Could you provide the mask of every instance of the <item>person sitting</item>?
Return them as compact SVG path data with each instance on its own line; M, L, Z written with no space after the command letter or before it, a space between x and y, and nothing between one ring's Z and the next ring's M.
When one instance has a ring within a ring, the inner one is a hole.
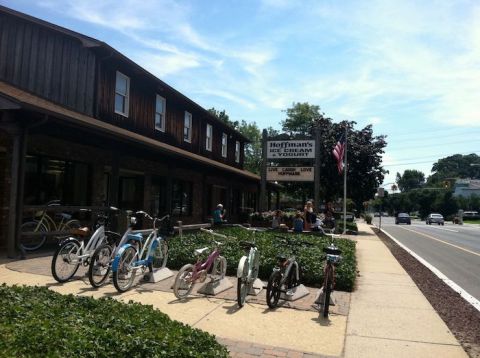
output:
M299 210L295 216L295 218L293 221L293 232L298 233L299 233L303 232L303 228L304 222L301 214Z
M216 225L220 225L224 223L225 221L224 219L225 215L225 211L223 210L223 206L222 204L218 204L216 208L213 212L213 224Z
M272 219L272 229L278 229L280 227L281 221L281 212L280 210L276 210L274 215Z

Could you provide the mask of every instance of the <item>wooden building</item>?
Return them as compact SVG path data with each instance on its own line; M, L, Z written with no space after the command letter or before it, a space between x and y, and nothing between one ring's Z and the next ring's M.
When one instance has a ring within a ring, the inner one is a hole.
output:
M206 110L105 43L72 31L0 6L0 247L8 247L8 254L13 256L15 240L18 234L24 205L40 205L57 198L64 204L88 206L114 205L123 209L144 210L154 213L170 213L178 220L188 223L206 221L217 203L224 203L230 220L237 221L245 208L256 209L260 177L243 169L245 137L212 115Z

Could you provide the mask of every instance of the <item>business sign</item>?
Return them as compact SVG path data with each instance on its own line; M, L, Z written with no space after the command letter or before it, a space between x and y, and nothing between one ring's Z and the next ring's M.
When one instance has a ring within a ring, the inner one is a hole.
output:
M284 141L267 141L267 159L281 159L304 158L315 158L315 140L286 140Z
M267 167L267 181L314 181L314 167Z

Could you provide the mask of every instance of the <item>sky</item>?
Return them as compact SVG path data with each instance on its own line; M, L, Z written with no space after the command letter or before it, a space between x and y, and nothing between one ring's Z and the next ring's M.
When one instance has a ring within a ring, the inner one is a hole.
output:
M480 153L480 2L476 0L415 1L403 0L336 1L242 0L177 1L167 0L0 0L0 4L98 39L107 43L203 107L225 110L232 120L256 122L260 129L271 126L279 130L287 108L298 102L306 102L320 106L322 112L336 122L352 120L357 122L356 130L372 123L375 135L387 135L387 144L383 157L383 167L389 171L384 180L385 189L390 187L398 173L408 169L421 170L428 178L433 162L454 154Z

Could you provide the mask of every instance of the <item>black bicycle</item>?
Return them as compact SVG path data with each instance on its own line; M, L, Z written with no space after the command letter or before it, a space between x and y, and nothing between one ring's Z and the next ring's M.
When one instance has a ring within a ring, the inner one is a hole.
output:
M277 255L277 264L274 268L272 273L269 278L266 293L266 300L269 308L275 308L278 304L281 295L283 292L286 296L290 296L294 294L293 289L300 285L300 273L301 271L300 266L296 259L295 255L297 254L299 247L306 246L312 246L312 244L307 242L296 242L286 237L276 236L275 238L279 240L283 245L290 247L292 251L292 255L288 257L282 254Z

